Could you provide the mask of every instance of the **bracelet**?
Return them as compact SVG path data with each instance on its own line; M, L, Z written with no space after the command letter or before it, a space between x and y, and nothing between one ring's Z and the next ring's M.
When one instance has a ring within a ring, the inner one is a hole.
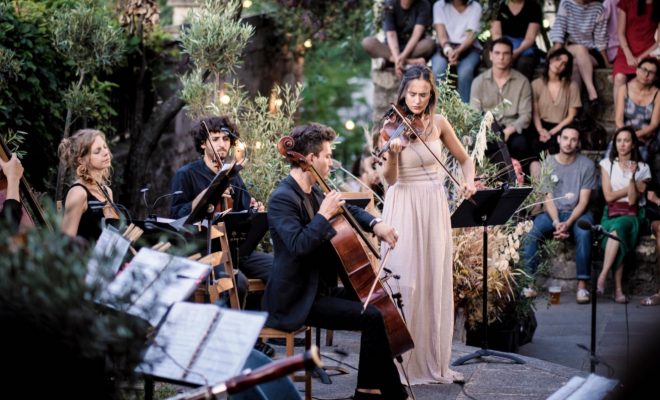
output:
M552 226L555 227L561 222L557 219L556 219L552 221Z
M453 47L448 44L446 44L443 48L443 53L446 57L447 55L447 53L451 50L453 50Z
M382 219L377 217L378 218L374 218L369 224L369 228L373 229L378 223L382 222Z

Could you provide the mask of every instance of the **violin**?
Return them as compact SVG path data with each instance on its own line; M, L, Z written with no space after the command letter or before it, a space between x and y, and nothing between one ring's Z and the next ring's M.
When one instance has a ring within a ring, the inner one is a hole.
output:
M405 116L400 107L391 103L391 107L383 118L384 122L380 132L380 136L385 142L381 150L376 153L376 157L381 158L384 153L388 151L392 140L398 138L402 141L403 147L407 146L410 142L415 140L424 132L425 126L420 116L412 114Z

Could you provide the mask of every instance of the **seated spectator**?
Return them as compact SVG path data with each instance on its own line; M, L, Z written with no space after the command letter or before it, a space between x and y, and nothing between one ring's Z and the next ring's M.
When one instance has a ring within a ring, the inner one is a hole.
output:
M626 82L629 76L635 74L641 60L645 59L659 46L655 39L660 23L660 2L649 0L620 0L618 4L618 39L620 45L613 66L614 92L615 106L618 99L618 91Z
M660 96L658 96L658 89L655 85L660 62L654 58L646 58L639 63L636 69L636 76L619 91L615 111L615 127L632 126L639 142L639 152L642 161L649 163L658 144L657 134L660 123Z
M563 47L550 52L542 77L538 78L532 82L533 102L533 121L536 132L530 133L530 148L533 156L538 157L541 152L547 151L551 154L556 154L559 150L559 143L553 137L566 126L572 123L581 105L579 89L576 83L571 81L573 62L572 54ZM531 176L538 177L540 172L540 165L538 161L532 161L530 168Z
M382 43L376 37L368 37L363 40L362 44L365 51L373 58L383 58L394 66L397 76L401 77L406 66L412 64L426 64L435 50L435 42L430 38L425 38L425 31L431 24L431 7L428 0L387 0L384 7L384 16L383 27L386 37L386 42Z
M471 88L470 102L471 106L479 111L493 111L503 131L503 138L511 156L521 162L523 168L527 168L529 151L527 139L524 134L530 123L532 116L532 99L530 83L525 76L511 67L513 47L510 41L504 37L491 42L490 58L493 66L475 78ZM510 105L502 106L503 101L509 101Z
M613 235L618 237L620 241L612 240L604 235L601 241L601 245L604 249L604 255L603 268L598 278L597 285L597 292L603 295L607 277L610 269L614 269L615 287L615 302L623 304L629 301L622 288L623 264L624 257L630 252L634 250L637 244L640 230L645 221L645 211L643 207L645 199L642 195L645 191L647 182L651 178L650 167L639 159L638 150L638 141L633 127L627 126L617 129L613 138L614 145L608 157L600 161L601 173L601 183L603 192L607 205L604 210L601 222L603 229Z
M566 240L572 235L576 244L576 274L578 282L576 299L579 304L588 303L590 299L586 284L590 278L592 239L591 231L580 229L576 222L580 220L584 220L593 225L593 217L588 207L591 191L595 186L595 167L593 162L585 156L578 153L580 133L575 127L567 126L553 140L557 140L559 148L558 153L545 159L545 163L549 170L553 181L557 178L555 183L546 183L541 187L547 192L544 204L544 211L534 219L533 228L524 240L523 255L526 273L535 274L539 260L539 243L545 238L552 236L558 240Z
M550 33L550 38L554 45L553 49L565 47L573 54L577 67L573 72L573 80L579 84L581 79L584 83L586 88L590 107L595 109L599 104L598 94L594 85L593 76L593 67L601 68L610 66L606 53L607 45L607 23L604 9L601 3L594 0L563 0L558 7L556 18Z
M458 91L463 103L469 103L470 90L476 68L480 62L481 45L477 39L477 35L480 29L480 22L482 11L480 4L472 0L442 0L435 3L433 9L433 25L437 35L437 42L440 48L434 54L432 59L433 73L439 79L444 79L447 71L448 66L456 67L458 78Z
M617 6L620 0L603 0L603 6L605 10L605 16L607 23L607 37L608 41L607 48L607 56L611 65L614 61L619 48L618 29L618 15ZM616 91L613 98L616 99Z
M514 49L513 54L513 67L524 75L531 81L539 59L535 42L536 38L540 31L543 15L541 7L536 0L509 0L501 4L496 18L491 24L491 35L493 40L505 37L509 39L513 44Z

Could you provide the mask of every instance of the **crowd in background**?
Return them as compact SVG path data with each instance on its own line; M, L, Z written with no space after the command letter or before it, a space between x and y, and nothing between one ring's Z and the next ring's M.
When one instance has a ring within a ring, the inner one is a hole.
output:
M649 0L560 0L549 31L545 33L543 2L532 0L501 0L492 21L484 24L484 11L477 0L389 0L384 3L383 19L384 43L374 37L364 38L364 50L383 67L392 67L399 78L412 65L430 63L436 79L445 79L448 72L462 101L481 111L493 111L502 129L500 133L512 158L519 161L532 179L540 178L543 162L570 168L576 158L571 155L570 134L562 142L561 134L566 129L577 132L576 152L582 142L595 142L578 122L592 118L608 108L595 86L594 69L611 68L615 133L603 153L599 166L600 186L590 177L574 183L575 197L570 208L550 210L549 228L535 236L537 241L552 235L560 239L578 236L571 227L580 216L560 211L575 211L583 190L601 189L606 204L602 216L596 216L610 233L625 239L621 242L604 239L605 267L598 280L597 292L604 292L608 271L614 271L615 287L614 300L620 303L628 302L620 283L623 259L636 246L640 233L650 229L655 235L660 250L660 198L657 190L660 173L659 153L660 99L658 92L658 74L660 51L660 2ZM588 277L583 268L579 268L577 302L586 303L589 299L585 284ZM660 293L643 300L644 305L660 304ZM551 45L545 51L537 46L543 34ZM547 218L549 205L547 200L542 215ZM588 213L591 207L585 207L581 214ZM505 100L510 104L500 107Z

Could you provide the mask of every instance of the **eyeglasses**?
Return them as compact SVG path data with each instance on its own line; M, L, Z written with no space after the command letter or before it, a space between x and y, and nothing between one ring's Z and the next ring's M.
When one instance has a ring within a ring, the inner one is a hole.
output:
M647 75L654 75L658 72L655 70L650 70L645 68L641 66L639 66L638 69L645 73Z

